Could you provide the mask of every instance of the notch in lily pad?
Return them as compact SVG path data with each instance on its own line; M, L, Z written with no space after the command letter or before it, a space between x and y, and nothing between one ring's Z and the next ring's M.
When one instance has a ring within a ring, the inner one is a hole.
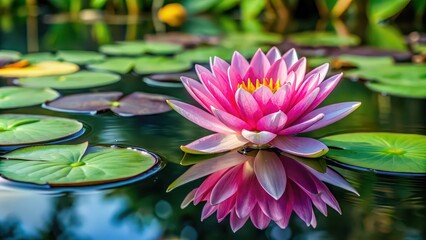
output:
M396 173L407 173L426 174L426 136L415 134L389 133L384 132L370 132L366 133L350 133L330 136L319 139L324 143L330 147L329 151L326 156L350 167L361 168L371 170Z
M99 112L110 110L115 113L121 116L150 115L166 112L171 110L169 106L167 105L166 100L171 98L169 96L136 92L123 97L123 93L119 92L106 92L102 93L92 93L78 94L66 96L54 101L46 103L44 106L51 110L69 112L92 114Z
M121 181L142 176L159 163L159 158L155 155L144 150L135 148L122 148L115 146L110 147L102 146L89 146L87 141L83 143L72 145L58 145L36 146L21 148L0 156L0 175L5 178L13 181L58 187L91 186L101 184Z
M14 87L0 87L0 109L6 109L38 105L43 103L57 98L60 94L56 91L49 88L36 88Z
M71 119L52 117L37 115L9 114L0 114L0 147L5 146L9 146L31 144L52 141L66 138L82 132L83 126L81 122Z

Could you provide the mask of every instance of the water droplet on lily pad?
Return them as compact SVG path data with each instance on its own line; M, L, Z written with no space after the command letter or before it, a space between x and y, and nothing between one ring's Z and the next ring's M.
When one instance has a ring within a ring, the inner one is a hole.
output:
M352 133L336 135L325 137L320 140L331 148L326 156L339 162L352 166L389 172L404 173L426 173L426 136L423 135L411 134L376 132L371 132L367 133Z
M141 149L99 146L88 146L87 142L73 145L57 145L35 146L21 148L0 156L0 175L5 178L14 181L36 184L44 184L53 187L64 187L87 186L121 181L141 176L142 175L158 164L159 160L157 156Z
M0 146L10 146L44 142L56 140L71 136L81 131L83 127L82 123L72 119L61 118L57 117L52 117L37 115L6 114L5 114L0 114Z
M0 109L4 109L31 106L41 104L47 101L53 100L59 96L59 93L49 88L36 88L14 87L0 87Z

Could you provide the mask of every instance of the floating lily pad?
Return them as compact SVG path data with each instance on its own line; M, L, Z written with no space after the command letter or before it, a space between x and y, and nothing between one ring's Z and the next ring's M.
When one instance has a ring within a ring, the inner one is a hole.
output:
M153 56L146 56L144 57L140 57L135 60L135 66L134 70L139 74L165 73L180 72L188 70L192 68L192 63L183 59L179 59L167 57Z
M426 173L426 136L422 135L377 132L373 133L353 133L330 136L320 140L331 148L326 156L343 163L358 167L390 172L413 173Z
M88 142L75 145L55 145L28 147L16 150L1 156L3 158L0 162L0 175L10 180L29 183L42 184L47 184L54 187L59 186L77 186L94 185L103 183L114 182L131 178L142 174L152 168L158 161L155 156L147 152L134 149L128 149L113 147L94 146L88 147Z
M0 109L14 108L21 107L36 105L52 100L58 97L59 93L49 88L35 88L13 87L0 87Z
M134 66L134 59L130 58L109 58L105 60L105 61L88 65L87 67L91 69L115 72L123 74L128 73Z
M210 57L212 57L216 56L221 58L227 61L231 60L233 55L234 51L233 49L226 48L218 46L214 46L210 47L206 46L205 47L201 47L193 49L187 50L184 52L177 55L176 54L176 59L197 63L205 63L209 62Z
M144 82L149 85L151 86L162 87L183 87L181 80L181 77L184 76L195 79L196 78L197 78L196 74L193 72L185 72L183 73L177 73L159 74L155 74L147 76L144 78Z
M354 46L360 44L360 38L355 35L338 35L332 32L301 32L299 33L295 33L288 36L288 38L290 41L299 45L310 46Z
M123 97L121 92L106 92L104 93L92 93L78 94L66 96L54 101L45 104L45 107L52 110L69 112L86 113L94 114L100 111L104 111L109 109L115 113L122 116L147 115L155 114L169 111L171 110L165 100L172 98L164 95L148 94L139 92L135 92L127 96Z
M347 66L351 65L358 68L377 68L391 66L395 63L392 57L382 56L375 57L369 56L346 55L342 55L335 58L331 61L332 65L337 69L338 69L342 68L337 68L337 65L344 66L342 67Z
M104 60L105 56L102 54L97 52L91 51L83 51L67 50L58 51L57 56L56 57L62 60L79 64L85 64L97 62Z
M32 64L41 62L46 61L55 61L59 59L52 53L48 52L36 52L38 53L33 53L27 54L22 56L22 59L24 59L28 60Z
M27 144L51 141L67 137L79 132L83 127L81 123L75 120L63 118L34 115L3 114L2 114L0 116L0 146L6 146Z
M241 46L247 46L245 47L251 46L256 48L262 45L267 44L276 44L281 43L283 39L282 35L274 33L252 33L247 32L243 33L233 33L229 34L221 41L221 45L230 48L241 48Z
M121 55L134 56L141 55L146 53L159 54L173 54L182 51L183 49L181 45L172 43L159 43L139 41L140 42L121 42L114 44L104 45L100 47L100 51L106 54L111 55Z
M373 80L378 81L384 83L390 83L402 85L408 85L415 86L413 85L421 86L425 86L426 82L426 67L421 64L396 64L391 66L381 68L377 67L371 68L361 68L361 69L348 72L347 75L364 79L369 80Z
M16 61L20 59L21 57L21 53L17 52L18 51L8 50L0 50L0 59L6 59L12 61Z
M144 37L147 42L163 42L177 44L181 45L185 47L193 47L204 43L209 44L218 44L219 42L219 37L213 36L202 36L192 35L187 33L177 32L166 32L168 33L158 34L146 34Z
M7 77L31 77L42 76L62 74L67 74L75 72L79 70L79 68L76 64L64 62L48 61L38 63L29 65L28 67L20 68L6 68L0 69L0 76Z
M74 89L94 87L102 86L114 83L120 81L120 76L115 74L109 73L83 71L71 74L55 76L37 77L21 78L17 79L16 83L22 85L32 87L49 87L57 89Z
M391 84L381 83L369 82L365 84L368 88L374 91L384 94L392 95L396 96L414 98L426 98L426 81L422 86L414 85L416 84L410 85Z

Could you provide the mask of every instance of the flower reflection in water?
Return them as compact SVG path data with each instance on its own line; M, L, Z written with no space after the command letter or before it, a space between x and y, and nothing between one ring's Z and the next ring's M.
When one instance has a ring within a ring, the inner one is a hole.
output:
M304 164L292 156L279 153L272 150L254 150L247 154L243 154L237 151L232 151L223 155L206 160L196 164L172 183L167 191L169 191L181 185L202 177L208 176L199 187L192 190L183 201L182 209L192 202L196 205L204 201L206 202L202 211L202 220L216 212L219 223L230 214L230 225L234 232L241 228L249 218L258 229L265 229L272 219L280 228L287 228L292 211L309 226L316 227L317 222L313 210L314 205L322 214L327 215L327 205L340 213L340 206L324 182L334 185L352 192L358 195L355 189L340 176L330 168L326 167L320 170Z

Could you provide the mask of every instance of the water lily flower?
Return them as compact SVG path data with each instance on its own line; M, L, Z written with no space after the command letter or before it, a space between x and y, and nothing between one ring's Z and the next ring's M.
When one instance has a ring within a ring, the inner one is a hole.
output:
M296 51L292 49L281 55L278 49L274 47L265 54L259 49L249 63L240 53L235 52L230 64L215 56L210 62L210 70L200 65L196 65L196 72L201 82L182 76L182 81L189 94L201 105L203 109L178 101L172 100L168 101L171 107L184 117L198 125L216 133L197 140L180 148L184 151L197 154L202 154L223 152L246 146L254 148L264 148L275 147L287 153L304 157L319 157L328 151L328 147L316 139L294 136L297 134L315 130L333 123L348 115L360 106L360 102L344 102L317 108L320 104L331 92L342 77L341 73L325 79L329 65L324 64L306 74L306 58L298 58Z
M181 207L187 207L192 201L195 206L201 202L205 202L202 212L202 221L216 212L218 221L222 221L230 214L230 225L234 232L241 228L249 218L256 228L265 229L272 219L280 228L286 228L293 212L309 226L316 227L317 221L313 210L315 206L322 214L327 215L327 205L341 213L339 204L323 181L357 194L356 190L339 175L330 168L326 168L324 172L320 172L289 157L273 151L265 150L260 150L254 155L244 155L235 150L220 156L198 163L194 165L170 185L168 191L201 177L208 176L199 187L192 190L183 201Z

